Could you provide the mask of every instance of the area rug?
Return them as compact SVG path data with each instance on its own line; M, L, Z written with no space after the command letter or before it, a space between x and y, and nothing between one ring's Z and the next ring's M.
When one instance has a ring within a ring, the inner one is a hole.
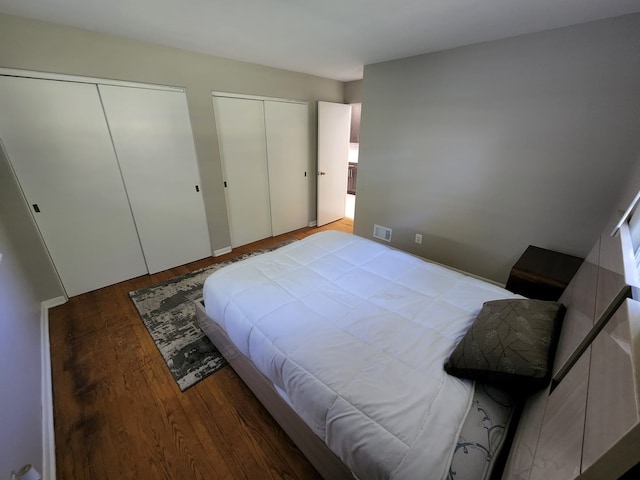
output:
M232 263L279 248L296 240L289 240L269 248L257 250L234 258L226 262L221 263L180 276L153 286L129 292L130 296L151 336L156 344L181 391L185 390L226 365L226 361L198 325L194 301L201 297L204 282L211 273Z

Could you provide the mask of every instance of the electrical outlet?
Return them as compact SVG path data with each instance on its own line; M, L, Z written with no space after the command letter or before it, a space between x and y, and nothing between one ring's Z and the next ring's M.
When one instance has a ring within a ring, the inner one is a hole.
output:
M415 236L415 243L420 244L422 244L423 237L422 234L416 233Z

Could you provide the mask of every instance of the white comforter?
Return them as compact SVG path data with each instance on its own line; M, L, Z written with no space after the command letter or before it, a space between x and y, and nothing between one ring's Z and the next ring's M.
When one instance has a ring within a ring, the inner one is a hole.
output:
M486 300L515 297L510 292L488 283L472 278L360 237L328 230L269 253L233 264L214 273L205 282L204 297L207 313L224 328L233 342L287 397L292 407L360 479L444 479L472 394L472 383L448 375L441 367Z

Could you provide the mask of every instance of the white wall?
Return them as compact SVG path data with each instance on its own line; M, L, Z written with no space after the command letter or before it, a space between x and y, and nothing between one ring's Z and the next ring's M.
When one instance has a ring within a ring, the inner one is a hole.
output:
M355 225L355 233L370 238L374 223L393 228L393 246L505 283L511 266L529 244L584 256L604 226L617 201L628 171L638 159L640 123L640 15L628 16L367 66L362 85L362 118ZM413 242L415 232L424 234L421 247Z

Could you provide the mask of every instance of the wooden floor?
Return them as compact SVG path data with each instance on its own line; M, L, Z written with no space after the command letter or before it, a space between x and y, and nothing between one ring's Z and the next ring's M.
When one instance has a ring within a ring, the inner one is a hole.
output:
M141 277L72 298L65 304L50 310L50 334L53 378L57 476L58 480L145 479L320 479L319 475L275 423L230 367L226 367L182 393L171 376L161 356L128 296L129 291L152 285L252 250L269 246L290 238L300 239L318 231L328 229L352 232L353 220L347 218L324 227L307 228L235 249L229 254L196 262L156 274Z

